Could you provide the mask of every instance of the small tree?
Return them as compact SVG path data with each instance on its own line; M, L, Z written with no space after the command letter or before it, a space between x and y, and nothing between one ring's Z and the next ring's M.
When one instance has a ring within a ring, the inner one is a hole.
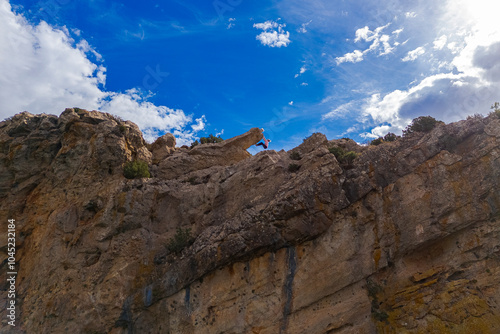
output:
M336 158L339 163L344 164L351 165L356 158L357 158L357 154L353 151L349 151L347 152L342 148L338 146L334 146L330 148L329 149L330 153L334 154Z
M413 119L411 123L403 130L403 136L406 136L416 132L425 132L423 133L429 132L442 122L438 121L434 118L430 116L420 116L420 117Z
M135 160L133 161L128 162L124 165L123 170L124 175L127 179L144 178L148 178L151 176L149 170L148 164L146 162L139 160Z
M191 229L189 228L184 229L180 228L177 228L176 233L173 238L170 239L168 245L167 243L166 248L172 253L179 253L183 249L189 245L193 241L191 235Z
M397 135L393 133L390 133L390 132L386 134L383 139L386 142L392 142L397 140Z
M200 137L199 141L197 140L191 143L191 148L192 148L200 144L214 143L218 143L223 141L225 139L223 139L219 136L215 136L212 134L211 134L207 137Z
M499 119L500 117L500 104L499 102L495 102L491 107L492 111L493 110L492 114L495 114Z
M382 137L378 137L380 138L375 139L370 142L370 145L377 146L383 143L384 141Z

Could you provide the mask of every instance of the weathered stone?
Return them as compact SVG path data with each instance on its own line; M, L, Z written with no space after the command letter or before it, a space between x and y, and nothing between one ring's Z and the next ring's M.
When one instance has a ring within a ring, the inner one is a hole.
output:
M16 219L17 327L8 327L5 308L1 309L1 332L18 333L372 333L494 333L500 330L500 263L498 243L500 239L500 143L498 136L499 120L493 117L458 122L377 146L360 147L350 140L327 141L324 135L314 134L291 152L267 150L252 156L245 150L263 138L259 128L220 143L175 150L151 166L153 178L128 180L122 175L122 163L138 158L151 163L160 155L148 150L137 126L107 114L68 109L60 116L21 114L0 124L0 197L1 229L7 231L7 218ZM359 153L351 166L340 165L328 149L333 144ZM192 238L182 238L179 252L171 247L177 233L189 229ZM0 261L7 261L7 239L0 239ZM0 288L6 291L6 265L0 272ZM169 137L158 150L175 147Z
M221 142L217 143L204 144L198 145L189 150L180 150L160 161L157 176L162 179L174 179L182 176L194 171L201 170L214 166L228 166L246 159L251 156L246 150L263 138L262 131L257 128L253 128L243 134Z
M157 163L161 161L166 157L174 152L175 152L176 143L176 139L170 132L158 138L151 146L151 149L153 157L153 163Z

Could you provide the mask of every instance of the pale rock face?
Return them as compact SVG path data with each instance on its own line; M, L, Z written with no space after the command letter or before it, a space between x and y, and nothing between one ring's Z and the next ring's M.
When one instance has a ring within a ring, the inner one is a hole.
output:
M267 150L252 156L245 151L263 137L257 127L242 135L217 144L200 145L192 149L175 149L175 138L167 133L148 149L137 126L102 113L68 109L59 116L22 114L0 124L0 228L6 232L6 218L17 219L17 253L18 327L7 326L5 308L0 309L2 333L420 333L496 333L500 331L500 119L489 117L440 126L427 134L418 134L374 147L360 147L350 140L328 141L323 134L314 134L291 152ZM153 178L128 180L123 177L122 165L135 158L149 162ZM334 144L359 153L352 165L340 165L327 148ZM178 253L169 248L178 228L191 229L191 238ZM0 261L7 259L6 237L0 240ZM0 270L0 288L6 290L6 266ZM300 158L290 159L295 151Z
M174 152L175 152L176 143L176 139L170 132L158 138L151 146L151 149L153 157L153 163L157 163L161 161Z

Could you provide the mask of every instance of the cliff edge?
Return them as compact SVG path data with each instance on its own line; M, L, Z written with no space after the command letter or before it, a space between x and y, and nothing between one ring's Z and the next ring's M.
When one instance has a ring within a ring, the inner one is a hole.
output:
M329 140L317 132L290 152L267 150L252 156L245 150L263 137L257 127L240 136L215 144L200 145L191 149L175 147L175 138L169 134L148 145L135 124L104 113L69 108L59 116L22 113L0 123L0 228L5 237L9 218L16 220L16 327L9 326L6 307L1 308L1 333L423 333L500 333L500 119L494 115L438 126L429 133L417 133L376 146L362 147L349 140ZM147 162L152 178L125 179L122 166L135 159ZM0 238L2 302L7 306L8 238ZM358 153L354 161L339 161L330 150L336 146Z

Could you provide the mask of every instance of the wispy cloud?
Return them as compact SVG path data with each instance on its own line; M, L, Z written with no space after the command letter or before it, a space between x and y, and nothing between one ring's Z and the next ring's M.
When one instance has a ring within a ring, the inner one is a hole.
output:
M402 59L403 62L413 61L417 59L417 58L425 53L425 48L423 47L419 47L415 49L408 52L406 56L403 58Z
M290 33L284 30L287 24L283 24L273 21L267 21L263 23L256 23L252 27L263 30L263 32L256 36L256 39L260 41L262 45L265 45L271 47L287 47L291 41L289 40Z
M371 42L370 46L366 49L362 51L360 50L355 50L342 56L335 58L337 65L347 62L356 63L364 60L364 56L369 53L375 53L380 56L389 54L395 50L395 47L400 44L396 42L391 46L391 38L397 37L402 30L402 29L397 30L390 35L381 33L391 24L389 23L385 25L378 27L373 31L367 26L356 30L354 42L356 43L363 42Z
M228 20L227 29L230 29L234 27L235 25L235 23L233 23L237 20L234 18L229 18Z
M306 23L302 23L300 28L296 30L298 31L296 32L303 33L307 33L308 29L307 31L307 27L312 21L311 19L310 21Z

